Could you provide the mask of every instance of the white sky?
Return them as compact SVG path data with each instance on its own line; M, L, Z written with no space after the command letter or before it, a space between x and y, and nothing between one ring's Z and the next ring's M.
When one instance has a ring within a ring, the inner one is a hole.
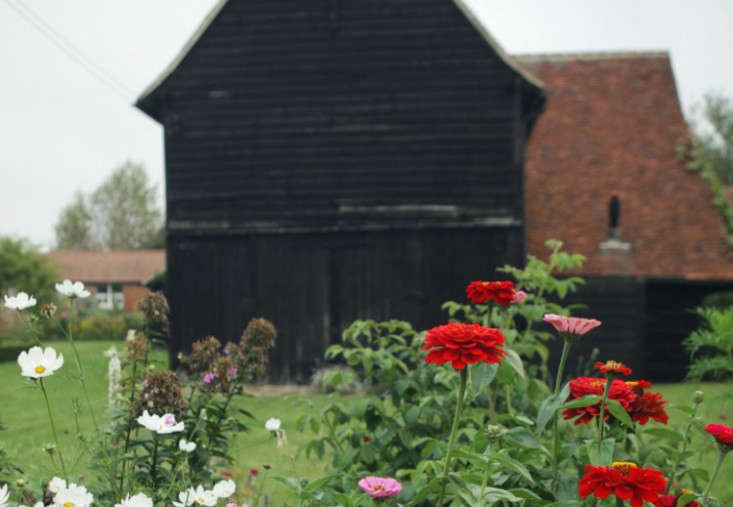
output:
M217 0L0 0L0 235L26 236L39 245L50 246L54 238L53 228L61 208L71 200L76 190L91 191L117 166L127 159L144 163L153 181L162 186L163 172L162 130L156 123L131 106L137 96L171 60ZM497 39L509 53L537 53L618 50L670 50L684 111L710 89L733 96L733 0L469 0ZM41 16L49 25L131 90L122 97L101 84L23 19L11 6L21 1Z

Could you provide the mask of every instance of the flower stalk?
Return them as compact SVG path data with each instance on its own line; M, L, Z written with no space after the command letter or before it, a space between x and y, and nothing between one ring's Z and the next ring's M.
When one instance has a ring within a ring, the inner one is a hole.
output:
M450 466L451 457L457 434L458 425L463 408L468 374L468 369L464 368L461 372L457 403L455 412L448 444L441 488L439 499L437 506L442 507L443 504Z
M703 495L702 504L706 505L708 500L709 494L713 484L720 470L723 461L727 453L723 451L719 444L719 452L717 460L712 472L710 481Z
M603 393L600 404L599 431L599 437L598 444L600 449L604 436L605 424L605 409L608 398L613 381L613 375L609 373L606 376L606 381Z
M68 339L74 353L75 361L79 374L79 378L85 397L92 419L96 431L99 432L99 428L94 409L89 396L79 352L73 339L73 325L75 310L74 298L72 299L70 305L70 311L68 323L68 334L67 332Z
M693 410L689 417L689 421L684 434L684 440L682 448L675 461L672 472L670 476L665 493L668 493L672 485L677 479L678 469L680 464L681 458L685 453L687 449L690 440L689 435L700 404L702 401L701 396L694 398L693 405Z
M556 411L553 418L553 440L554 444L553 461L553 485L557 488L559 469L559 455L560 451L559 432L558 428L559 422L559 413ZM555 399L559 395L562 383L564 371L572 341L563 335L563 347L556 377L553 395Z
M59 441L51 409L50 404L44 384L42 378L38 378L39 382L44 398L46 405L50 423L59 458L63 474L64 479L68 479L68 475L62 453L60 448Z

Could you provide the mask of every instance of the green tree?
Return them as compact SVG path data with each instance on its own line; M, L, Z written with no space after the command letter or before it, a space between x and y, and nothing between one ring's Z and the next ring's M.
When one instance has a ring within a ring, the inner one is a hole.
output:
M714 93L707 93L701 104L697 106L698 118L692 122L693 132L691 140L679 146L679 156L686 160L688 169L699 171L702 177L709 183L713 196L713 202L721 217L727 231L726 241L729 251L733 256L733 204L728 197L727 186L733 185L733 102L730 98Z
M151 183L142 165L128 161L119 167L96 189L89 195L77 194L74 201L63 210L55 228L58 248L79 249L135 249L161 246L162 215L157 202L157 186Z
M45 257L39 253L36 247L26 240L6 237L0 237L0 293L5 294L12 289L26 292L36 297L40 303L52 301L55 297L54 284L57 280L56 270L50 265Z
M81 250L93 249L94 245L91 232L92 222L92 217L87 200L83 193L78 192L75 196L74 201L62 209L61 214L55 228L56 239L58 248Z

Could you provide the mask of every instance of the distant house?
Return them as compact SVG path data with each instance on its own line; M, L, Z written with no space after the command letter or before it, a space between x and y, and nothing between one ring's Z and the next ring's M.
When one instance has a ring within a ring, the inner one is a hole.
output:
M190 347L192 339L212 333L225 340L236 338L248 318L264 314L281 329L272 360L275 379L292 379L303 365L313 365L353 318L402 318L423 329L445 320L439 304L446 299L462 299L466 282L493 276L496 265L523 263L527 254L544 255L543 241L554 236L589 258L581 273L590 280L580 297L605 324L582 347L602 346L605 356L631 363L637 373L651 372L658 378L685 374L680 339L695 323L684 310L699 303L705 294L730 286L733 270L722 244L722 230L705 183L675 159L675 145L688 135L667 53L621 53L507 56L464 0L375 0L367 2L274 2L262 0L220 0L169 67L142 94L135 105L165 127L168 256L173 352Z
M83 282L93 293L93 300L100 309L122 309L126 312L132 312L136 310L138 302L146 296L149 290L143 285L157 274L166 270L165 250L137 250L89 251L57 250L46 254L56 269L60 278Z

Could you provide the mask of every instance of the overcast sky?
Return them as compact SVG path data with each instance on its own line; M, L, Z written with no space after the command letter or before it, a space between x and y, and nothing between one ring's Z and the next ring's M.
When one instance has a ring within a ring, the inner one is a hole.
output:
M54 240L53 226L62 207L70 201L77 190L88 192L96 187L115 167L128 159L144 163L152 180L162 186L163 176L162 130L159 125L131 106L137 96L172 59L217 0L0 0L0 229L0 235L24 236L48 248ZM469 0L501 45L510 53L542 53L617 50L670 50L681 99L686 112L707 90L715 90L733 97L733 0ZM101 83L44 36L16 11L24 5L31 9L54 31L86 54L86 68L96 64L116 82L112 87Z

